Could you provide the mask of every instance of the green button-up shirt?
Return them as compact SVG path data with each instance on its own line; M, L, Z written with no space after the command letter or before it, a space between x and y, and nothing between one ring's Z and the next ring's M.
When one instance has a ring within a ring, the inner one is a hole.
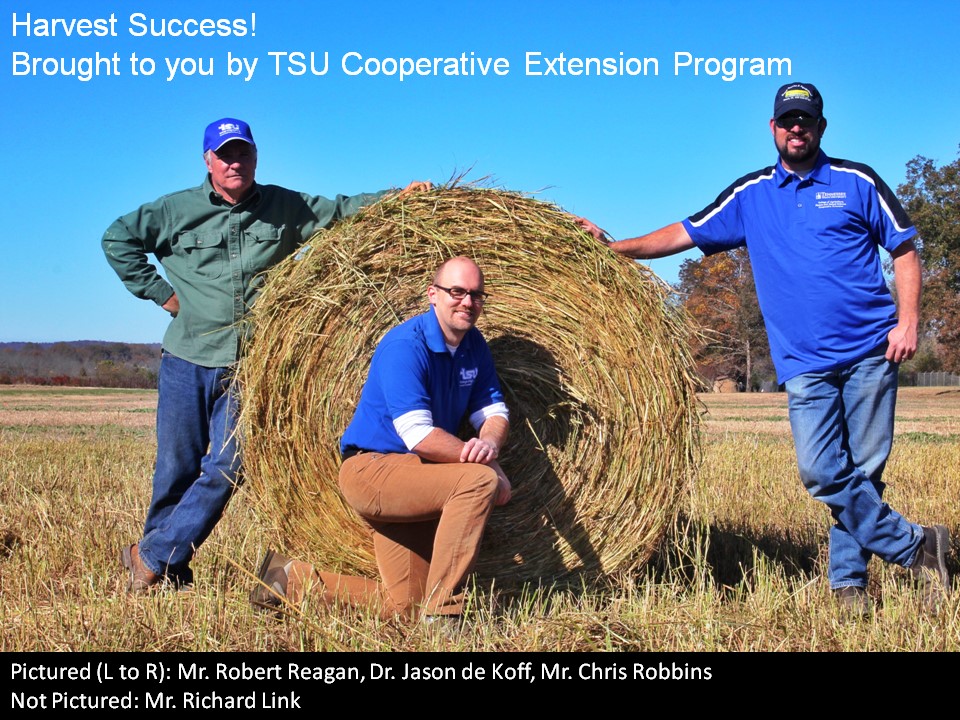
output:
M318 229L326 228L382 197L387 191L348 197L339 194L335 200L303 194L272 185L255 185L250 195L238 205L230 205L213 188L208 175L201 186L167 195L116 220L103 235L102 246L108 261L133 295L162 305L176 292L181 307L162 339L165 351L205 367L225 367L238 360L241 331L240 321L255 299L260 283L253 278L288 256ZM163 267L167 278L163 278L148 258L151 253Z

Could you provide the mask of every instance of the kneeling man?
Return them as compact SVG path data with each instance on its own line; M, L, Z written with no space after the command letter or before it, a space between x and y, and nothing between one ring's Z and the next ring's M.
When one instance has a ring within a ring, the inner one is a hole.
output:
M307 564L267 551L258 576L262 584L253 591L250 602L259 607L276 607L283 598L298 604L308 592L319 593L325 603L377 604L388 614L459 617L463 609L465 584L475 564L483 532L493 507L509 501L512 487L496 460L508 434L508 413L487 343L475 326L486 300L483 273L473 260L457 256L440 265L426 293L432 308L390 330L378 345L355 413L341 440L342 464L338 483L347 502L370 524L381 582L318 571ZM456 434L463 420L467 418L479 434L464 443Z

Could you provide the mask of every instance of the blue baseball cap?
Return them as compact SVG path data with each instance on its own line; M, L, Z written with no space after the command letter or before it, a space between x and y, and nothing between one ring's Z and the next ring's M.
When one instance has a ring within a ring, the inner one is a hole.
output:
M244 121L232 118L223 118L207 125L204 135L203 152L215 151L228 142L234 140L240 140L256 147L249 125Z
M778 90L775 98L773 118L777 119L786 113L793 110L799 110L815 118L822 118L823 106L823 100L818 90L814 85L807 83L792 83L783 86Z

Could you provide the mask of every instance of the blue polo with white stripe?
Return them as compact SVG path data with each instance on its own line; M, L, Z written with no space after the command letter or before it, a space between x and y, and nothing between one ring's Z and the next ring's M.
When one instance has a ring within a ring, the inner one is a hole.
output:
M408 453L408 449L397 432L393 421L414 410L430 410L434 425L456 436L464 419L479 410L504 401L490 350L480 331L474 327L468 331L452 356L449 351L432 305L429 310L404 322L388 331L376 348L357 409L341 440L341 453L357 450L391 453Z
M880 246L891 252L915 236L917 232L891 190L868 165L828 157L821 152L814 168L804 179L785 171L781 163L742 177L721 193L713 203L682 222L694 243L707 255L746 245L750 256L759 301L767 330L779 383L799 374L841 368L869 354L886 342L887 333L897 324L895 304L887 287L878 250Z

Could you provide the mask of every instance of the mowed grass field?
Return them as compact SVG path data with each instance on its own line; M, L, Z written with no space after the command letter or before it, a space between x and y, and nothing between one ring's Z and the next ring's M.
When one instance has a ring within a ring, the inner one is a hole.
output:
M702 463L677 521L653 562L642 573L564 589L533 588L516 596L480 588L465 631L456 641L438 638L420 628L344 610L330 613L316 606L280 619L254 612L246 602L255 569L268 542L248 491L242 489L195 560L196 586L189 592L164 591L142 596L125 595L119 548L137 539L149 498L155 448L154 429L155 391L0 386L0 621L3 650L93 651L440 650L519 651L953 651L960 650L960 588L935 614L924 611L907 572L873 560L870 592L876 609L869 618L847 619L832 600L824 573L829 512L807 496L798 479L783 394L704 394ZM901 389L895 447L886 472L888 501L913 521L946 524L952 535L951 572L958 572L957 541L960 536L960 391L948 388Z

